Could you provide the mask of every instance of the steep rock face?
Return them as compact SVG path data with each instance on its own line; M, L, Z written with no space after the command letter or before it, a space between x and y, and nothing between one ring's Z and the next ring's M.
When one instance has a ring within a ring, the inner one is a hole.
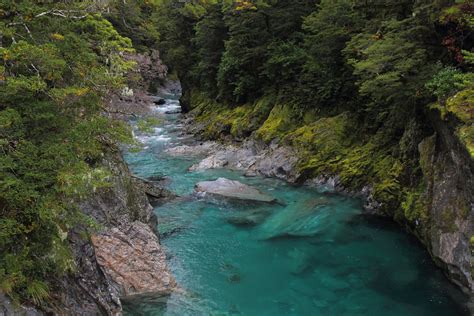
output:
M136 186L119 152L115 151L107 154L102 163L112 171L111 186L95 193L85 201L80 204L81 211L95 219L100 227L98 231L92 234L90 240L83 234L83 228L79 227L70 232L69 237L77 268L76 273L59 280L58 288L54 289L54 298L57 307L52 310L53 313L71 315L120 315L122 310L120 298L126 295L165 289L165 294L170 292L175 284L174 280L168 272L164 255L155 232L156 218L145 193ZM129 270L124 270L124 265L117 256L121 256L127 260L126 254L132 255L136 263L130 266ZM160 279L160 286L149 284ZM143 269L140 275L134 275L139 269Z
M154 233L149 226L141 222L136 221L124 228L112 228L100 234L92 236L92 243L95 249L96 257L98 263L105 273L109 282L117 291L122 296L128 296L136 294L152 293L169 294L176 288L176 283L167 266L166 261L166 256L159 243L158 237Z
M424 200L427 209L429 221L419 229L422 238L433 257L447 272L452 280L468 291L473 291L474 287L472 274L473 262L470 240L474 233L474 168L473 163L468 154L453 134L448 122L441 120L437 113L432 113L431 118L437 134L424 140L420 145L420 162L423 172L425 185Z
M40 311L39 311L32 307L21 306L17 306L7 297L1 292L0 293L0 316L40 316L45 315Z

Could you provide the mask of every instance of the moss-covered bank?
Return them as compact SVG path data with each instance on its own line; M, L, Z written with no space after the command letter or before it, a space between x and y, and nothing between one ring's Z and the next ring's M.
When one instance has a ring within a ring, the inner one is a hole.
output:
M369 132L352 112L343 112L329 117L309 111L303 113L290 103L280 103L275 96L266 96L251 104L236 106L222 105L195 91L191 95L190 103L195 120L204 138L217 140L222 139L242 140L248 137L270 144L289 145L297 151L299 182L322 176L337 176L342 186L353 192L359 192L365 187L371 189L371 197L378 202L377 212L391 217L417 235L440 265L444 266L454 281L466 288L471 288L472 281L469 242L473 234L472 185L472 160L469 154L469 138L461 137L467 124L460 125L453 117L457 113L449 112L450 117L442 117L439 111L427 109L425 115L433 120L422 124L413 119L403 133L396 138L390 128L380 128L374 133ZM456 239L451 243L445 241L450 238Z

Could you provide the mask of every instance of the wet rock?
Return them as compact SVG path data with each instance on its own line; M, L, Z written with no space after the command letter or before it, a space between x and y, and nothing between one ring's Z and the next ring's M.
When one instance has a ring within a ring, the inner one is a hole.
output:
M204 170L213 169L225 168L237 170L247 170L252 165L256 162L256 153L253 148L245 147L228 146L223 149L220 149L209 156L200 162L201 163L196 164L189 168L190 171L200 171Z
M157 237L148 225L140 222L133 222L131 225L119 228L112 228L100 234L91 237L97 259L97 262L111 282L118 290L119 296L127 296L146 293L171 294L176 288L176 282L167 267L166 256L161 246Z
M232 274L234 275L231 275L228 279L230 283L238 283L242 280L241 279L240 275L236 274Z
M431 206L429 210L429 221L416 220L416 229L422 237L422 241L426 244L435 261L446 270L451 280L462 287L465 291L470 293L474 292L473 267L474 260L472 255L474 248L470 243L470 239L474 234L474 162L469 154L453 133L450 126L442 119L438 113L432 112L430 117L437 133L427 138L419 144L420 163L426 185L423 195L424 203Z
M153 103L157 105L162 105L166 104L166 100L162 98L155 98L154 100L153 98Z
M220 178L214 181L206 181L197 183L195 187L195 191L199 194L204 196L209 195L217 197L221 197L225 198L238 200L259 202L272 203L276 202L276 199L269 195L263 193L257 189L253 187L244 184L240 182L231 180L224 178Z
M295 167L297 160L297 156L291 148L287 147L263 147L252 141L248 141L240 146L231 145L224 148L216 148L207 158L189 168L190 171L199 171L211 169L225 168L235 170L241 170L245 171L245 175L250 177L260 175L279 178L293 182L299 177L295 171Z
M228 218L227 217L227 222L233 225L238 226L255 226L264 222L264 220L272 213L268 210L263 210L255 209L257 210L252 210L245 212L238 212L234 215Z
M214 142L205 142L200 144L192 145L184 145L166 149L165 152L172 156L202 156L207 155L212 152L219 150L222 146Z
M18 306L15 304L7 297L1 292L0 293L0 316L40 316L45 314L32 307L22 306Z
M163 203L177 197L174 193L166 189L159 185L159 183L138 177L134 176L132 177L134 185L145 193L152 204L155 205L158 203Z
M169 177L164 176L160 175L154 175L147 177L147 179L146 180L154 182L160 182L169 180Z
M68 235L70 246L75 263L76 271L58 280L54 290L51 294L54 305L46 310L49 314L66 315L121 315L122 311L121 297L125 290L118 286L104 270L98 262L98 253L90 240L84 237L85 227L80 226L71 230ZM149 201L141 186L137 186L130 173L118 150L112 150L106 154L101 164L111 171L110 186L96 191L79 204L82 213L94 219L103 229L105 234L111 234L116 230L121 232L113 235L118 236L126 235L124 240L131 240L137 244L140 234L135 237L131 234L136 230L128 228L138 227L133 223L139 223L142 230L147 232L146 238L153 238L157 220ZM117 242L112 238L102 240L102 247L112 249L113 244L107 246L106 241ZM156 270L157 274L166 270ZM167 278L165 273L163 278Z
M295 248L288 253L288 257L291 259L290 264L290 269L291 273L296 275L300 275L304 273L308 270L312 268L311 263L311 252L309 251L304 251L300 249L296 248Z
M273 177L289 181L290 182L295 182L300 175L296 172L297 155L292 148L283 146L284 147L268 148L261 152L255 163L247 171L246 175L251 175L255 174L262 175L269 177Z
M322 208L329 205L328 200L324 198L317 199L314 199L302 201L289 205L283 210L270 218L261 226L260 234L262 239L271 239L283 236L289 236L300 237L313 236L325 228L325 223L331 215L330 211Z
M176 110L171 110L165 111L165 114L178 114L182 112L181 109L174 109Z

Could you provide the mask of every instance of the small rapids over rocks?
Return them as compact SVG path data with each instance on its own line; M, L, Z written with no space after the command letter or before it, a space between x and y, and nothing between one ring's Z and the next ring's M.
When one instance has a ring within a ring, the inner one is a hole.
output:
M388 220L364 214L361 201L332 193L322 188L296 187L279 180L260 177L245 177L243 172L220 169L188 171L191 166L201 161L207 155L170 155L165 149L194 144L196 140L192 136L184 134L180 120L178 96L166 95L166 104L156 105L150 115L160 117L163 123L148 134L134 133L144 146L139 153L126 152L125 157L131 169L140 178L161 179L179 198L155 208L161 242L166 250L169 266L182 290L167 297L149 295L125 300L124 305L125 315L312 315L361 315L426 316L468 315L462 296L434 265L426 252L414 238L405 233L395 224ZM195 193L195 184L205 181L214 181L219 178L234 180L249 186L274 199L277 203L209 198Z

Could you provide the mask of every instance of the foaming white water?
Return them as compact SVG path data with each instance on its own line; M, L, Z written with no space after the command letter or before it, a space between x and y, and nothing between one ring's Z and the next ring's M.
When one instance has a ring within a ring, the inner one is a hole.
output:
M179 101L177 100L173 100L167 99L165 104L161 105L157 105L152 107L152 109L154 112L163 113L174 113L179 112L181 111L181 107Z
M142 144L146 144L158 142L168 142L172 139L168 135L164 134L166 135L145 135L137 136L136 139L138 139Z
M169 133L171 129L178 128L182 127L182 124L167 124L160 127L156 127L149 133L143 133L143 134L136 130L133 131L134 138L138 140L141 144L146 145L150 145L160 143L169 143L173 140ZM162 117L168 114L172 114L180 112L181 108L179 100L171 99L165 99L166 103L162 105L155 105L151 107L152 112L158 114L158 117ZM145 149L150 147L146 146Z

